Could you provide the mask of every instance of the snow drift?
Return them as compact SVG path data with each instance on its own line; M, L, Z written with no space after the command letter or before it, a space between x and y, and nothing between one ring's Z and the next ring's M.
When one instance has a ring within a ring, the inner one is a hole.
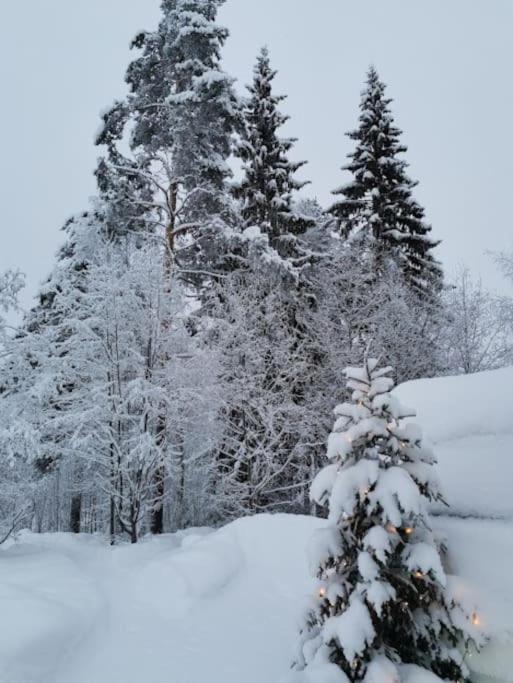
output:
M415 420L434 444L438 462L438 472L450 509L436 508L442 514L454 514L462 516L513 518L513 497L511 493L513 481L513 367L470 375L412 381L399 386L395 392L404 404L416 408L417 414Z

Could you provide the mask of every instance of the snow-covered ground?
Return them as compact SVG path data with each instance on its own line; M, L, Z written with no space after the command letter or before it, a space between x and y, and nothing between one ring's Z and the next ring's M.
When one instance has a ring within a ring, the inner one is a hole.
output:
M18 543L0 553L0 679L1 683L140 683L144 681L172 681L176 683L203 683L207 681L223 683L259 683L276 680L287 671L294 642L297 620L311 587L306 568L305 545L317 521L297 516L268 516L240 520L214 533L195 532L149 540L136 547L122 546L111 549L99 538L24 534Z
M314 586L308 576L305 547L318 521L307 517L280 515L242 519L212 534L198 531L150 540L136 547L122 546L111 549L99 538L24 534L18 543L0 553L0 681L4 683L140 683L147 680L180 683L258 683L278 681L288 671L296 640L297 625ZM513 639L507 644L508 632L513 633L513 597L511 571L513 556L513 526L503 521L475 521L438 518L437 527L448 536L452 551L453 570L465 578L466 600L474 600L482 620L498 639L494 650L470 661L473 667L487 673L496 673L509 682L507 651L513 648Z
M144 681L183 683L274 683L287 672L296 642L297 625L313 588L308 572L305 547L319 520L300 516L280 515L242 519L216 532L199 529L146 541L134 547L127 545L110 548L101 537L22 534L16 542L0 548L0 683L140 683ZM420 421L435 441L447 494L454 506L451 512L472 515L466 518L438 516L433 520L439 532L447 536L450 549L450 570L463 578L462 589L493 637L490 647L469 662L474 670L509 683L513 681L513 495L513 425L508 413L513 413L513 369L474 376L413 382L398 389L404 402L418 408Z

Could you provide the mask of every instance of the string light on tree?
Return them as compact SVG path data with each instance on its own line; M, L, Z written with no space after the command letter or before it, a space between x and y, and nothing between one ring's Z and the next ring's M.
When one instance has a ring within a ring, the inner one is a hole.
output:
M402 679L398 667L401 662L416 665L447 681L466 680L468 673L455 647L458 643L465 650L474 637L469 616L446 590L446 579L437 543L433 536L425 502L440 499L432 467L434 457L422 440L419 428L404 420L412 416L390 392L394 383L388 376L390 368L378 369L376 360L368 360L363 368L347 368L348 387L352 392L352 401L336 406L336 426L328 440L328 464L314 479L311 489L311 500L321 505L329 504L328 525L318 530L310 562L315 574L337 598L327 611L323 602L315 601L306 623L297 668L307 669L325 661L340 668L345 677L336 678L351 683ZM397 441L386 428L394 422L402 443L409 442L409 447L397 457ZM366 411L358 410L358 402L365 402ZM466 623L470 629L464 632L460 625Z

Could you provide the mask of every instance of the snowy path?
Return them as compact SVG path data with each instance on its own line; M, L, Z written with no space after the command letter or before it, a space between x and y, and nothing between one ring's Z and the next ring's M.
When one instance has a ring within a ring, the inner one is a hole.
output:
M0 683L140 683L147 680L180 683L202 683L209 681L260 683L278 679L288 668L295 639L296 623L310 590L305 557L305 529L311 529L315 521L283 516L279 525L272 519L243 520L211 535L169 536L133 547L125 546L112 549L97 540L62 536L57 544L51 536L36 537L29 535L21 545L8 549L0 559L0 583L10 563L11 577L17 559L31 569L18 588L33 601L32 617L40 612L34 634L23 617L17 627L16 648L3 659L0 644ZM54 602L79 604L75 611L64 610L48 623L47 603L53 590ZM8 626L8 614L0 612L0 635ZM51 582L52 567L58 578L49 590L44 582ZM47 568L42 565L41 556L50 558ZM72 595L79 588L80 598ZM290 566L297 568L291 576ZM6 605L0 600L0 610Z
M153 608L153 602L138 583L137 577L141 570L140 563L135 561L122 549L99 548L92 558L88 557L86 571L95 579L101 605L96 618L94 628L84 638L70 659L55 676L54 683L101 683L105 681L144 681L147 675L153 680L166 680L170 673L170 661L166 655L170 649L172 614L167 621ZM155 588L149 583L146 588L152 598ZM122 562L129 559L130 563Z

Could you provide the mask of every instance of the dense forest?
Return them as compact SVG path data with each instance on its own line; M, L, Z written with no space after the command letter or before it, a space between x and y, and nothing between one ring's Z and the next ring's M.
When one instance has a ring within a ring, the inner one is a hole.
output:
M3 319L0 388L0 540L23 525L38 531L105 532L113 542L200 525L219 525L239 516L261 512L310 512L309 487L322 461L334 406L349 397L342 369L370 357L383 358L393 367L395 382L447 374L471 373L504 365L513 360L511 301L488 292L463 269L454 283L446 277L436 255L437 237L415 196L416 182L409 177L405 147L384 82L373 65L366 74L358 110L358 93L347 93L347 106L354 109L351 152L333 183L333 204L323 207L308 192L303 161L294 160L294 139L279 135L288 118L282 111L283 94L275 92L273 59L265 47L257 56L248 92L239 92L222 66L222 50L229 33L215 21L222 0L163 0L161 21L155 30L137 34L132 43L136 55L126 70L127 96L104 111L98 137L97 196L63 225L64 243L34 305L14 332ZM10 271L0 279L2 312L14 307L24 278ZM511 258L497 255L498 265L511 276Z

